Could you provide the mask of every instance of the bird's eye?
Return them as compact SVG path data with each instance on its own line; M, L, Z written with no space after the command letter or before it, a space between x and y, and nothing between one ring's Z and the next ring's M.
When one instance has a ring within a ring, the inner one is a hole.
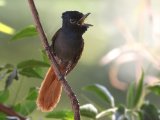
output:
M76 22L76 20L74 19L70 19L70 23L73 24L77 23Z

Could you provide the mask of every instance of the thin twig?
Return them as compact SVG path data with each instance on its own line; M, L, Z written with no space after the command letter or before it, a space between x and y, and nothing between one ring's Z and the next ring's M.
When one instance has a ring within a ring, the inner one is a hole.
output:
M59 70L59 65L57 63L51 50L50 49L48 41L43 29L41 24L37 10L34 3L34 0L28 0L30 7L34 20L34 21L36 25L37 30L41 39L41 41L51 62L55 70L55 72L58 78L61 82L63 86L64 90L70 99L72 107L74 114L74 119L76 120L80 120L80 116L79 103L74 93L68 83L64 77L61 73L60 68Z
M26 120L26 118L22 116L21 116L15 112L15 111L8 107L0 103L0 112L1 112L9 116L12 116L17 117L21 120Z

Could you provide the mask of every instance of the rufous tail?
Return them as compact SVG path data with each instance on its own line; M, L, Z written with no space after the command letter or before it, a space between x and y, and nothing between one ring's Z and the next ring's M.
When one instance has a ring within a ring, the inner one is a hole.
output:
M39 107L41 111L46 112L52 111L56 106L60 99L62 90L62 86L56 75L52 66L51 66L48 71L41 85L38 96L36 103L37 102L38 109Z

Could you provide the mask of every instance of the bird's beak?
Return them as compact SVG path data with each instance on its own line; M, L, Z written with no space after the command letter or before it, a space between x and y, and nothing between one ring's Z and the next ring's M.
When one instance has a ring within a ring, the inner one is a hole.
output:
M79 26L80 25L92 26L94 25L84 23L85 19L92 13L88 13L84 15L83 16L78 22Z

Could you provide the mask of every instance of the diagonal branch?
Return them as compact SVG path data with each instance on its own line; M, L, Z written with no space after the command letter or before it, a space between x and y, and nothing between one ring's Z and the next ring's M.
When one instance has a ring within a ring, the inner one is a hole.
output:
M26 120L28 118L26 118L22 116L21 116L15 112L15 111L8 107L3 105L3 104L0 103L0 112L1 112L9 116L13 116L17 117L21 120Z
M80 120L79 102L78 101L74 93L68 83L64 77L61 73L60 68L59 70L59 65L58 65L50 48L49 45L47 38L42 27L39 17L37 10L34 3L34 0L28 0L30 7L34 20L34 21L36 25L37 30L41 39L41 41L51 62L55 70L56 74L58 77L58 78L61 82L66 93L70 99L73 111L74 111L74 119L76 120Z

